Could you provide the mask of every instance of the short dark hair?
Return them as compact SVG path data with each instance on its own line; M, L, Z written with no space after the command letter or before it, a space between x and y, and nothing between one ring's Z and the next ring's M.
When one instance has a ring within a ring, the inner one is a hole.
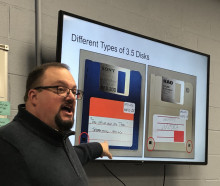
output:
M41 78L44 74L44 73L47 69L51 67L64 68L68 70L69 70L69 66L65 64L57 62L49 62L51 63L46 63L35 68L33 71L29 73L26 83L26 90L24 98L25 103L26 102L28 98L28 94L29 90L38 86L40 86Z

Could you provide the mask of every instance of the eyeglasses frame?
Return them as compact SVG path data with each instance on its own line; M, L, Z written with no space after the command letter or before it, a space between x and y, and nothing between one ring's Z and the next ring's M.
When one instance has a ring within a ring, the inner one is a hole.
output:
M69 96L70 92L71 91L74 96L75 96L76 100L81 100L83 97L83 91L78 89L74 89L74 90L64 86L39 86L32 89L38 90L41 89L50 91L60 96L65 98ZM68 89L67 96L63 96L58 93L58 88L60 87ZM56 88L56 91L50 90L52 88ZM81 95L79 99L78 96L78 95ZM74 93L75 92L77 93Z

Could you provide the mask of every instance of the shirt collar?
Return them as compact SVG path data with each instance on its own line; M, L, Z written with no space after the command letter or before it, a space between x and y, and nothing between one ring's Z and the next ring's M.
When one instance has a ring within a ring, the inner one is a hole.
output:
M54 144L54 145L61 146L63 145L63 141L71 135L74 135L75 133L74 131L68 130L70 131L61 132L54 129L49 126L33 115L25 109L25 105L23 104L22 104L18 106L18 113L15 117L14 120L19 120L24 126L37 135L47 141Z

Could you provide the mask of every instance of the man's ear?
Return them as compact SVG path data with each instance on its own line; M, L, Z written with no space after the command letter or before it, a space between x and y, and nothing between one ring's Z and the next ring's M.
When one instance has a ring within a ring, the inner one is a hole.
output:
M28 93L28 98L30 102L33 106L36 106L38 98L38 91L34 89L30 89Z

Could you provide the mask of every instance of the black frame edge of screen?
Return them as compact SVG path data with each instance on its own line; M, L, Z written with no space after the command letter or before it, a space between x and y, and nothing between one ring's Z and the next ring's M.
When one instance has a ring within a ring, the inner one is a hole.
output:
M57 49L61 49L62 47L62 39L59 37L62 37L62 28L60 28L63 23L63 16L66 15L80 19L84 21L87 21L96 24L113 29L119 31L129 34L146 39L166 45L177 48L188 51L190 52L199 54L205 56L209 58L210 55L206 53L205 53L195 50L187 48L177 45L170 43L157 39L153 38L140 34L127 30L117 27L104 23L94 20L81 16L71 13L61 10L59 10L58 15L58 29L57 40L58 46L57 44ZM56 57L60 57L59 55Z

